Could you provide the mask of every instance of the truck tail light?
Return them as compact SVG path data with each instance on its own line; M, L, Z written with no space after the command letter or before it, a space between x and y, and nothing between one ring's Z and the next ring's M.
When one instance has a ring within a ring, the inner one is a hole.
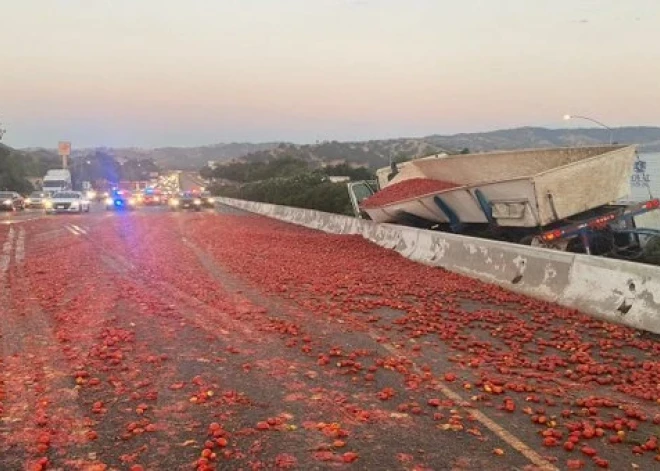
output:
M602 228L606 226L609 222L615 219L615 215L613 214L608 214L610 215L603 216L589 222L589 226L593 228Z
M648 210L652 210L655 209L660 208L660 199L654 199L649 201L644 204L644 208Z
M560 238L563 234L563 232L562 231L558 229L558 230L551 231L544 234L540 237L546 242L548 242L553 241Z

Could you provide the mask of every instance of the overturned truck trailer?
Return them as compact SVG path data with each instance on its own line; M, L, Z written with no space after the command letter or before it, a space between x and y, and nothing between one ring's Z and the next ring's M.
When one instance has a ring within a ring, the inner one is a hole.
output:
M630 258L640 257L642 251L641 238L660 237L659 231L635 227L635 216L657 209L660 205L657 199L631 205L623 205L615 203L630 194L630 180L636 155L636 146L619 146L578 147L523 150L425 158L406 163L390 181L375 185L365 182L349 183L349 192L357 213L378 222L405 224L564 250ZM437 190L427 191L434 183L438 183ZM411 191L400 191L407 186Z

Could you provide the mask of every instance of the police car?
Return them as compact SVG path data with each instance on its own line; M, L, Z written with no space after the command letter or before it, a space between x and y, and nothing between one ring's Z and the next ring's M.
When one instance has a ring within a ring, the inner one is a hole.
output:
M137 201L130 192L123 190L116 190L111 193L111 196L105 200L105 207L107 211L116 210L134 210L136 206Z
M156 205L160 205L164 203L164 199L160 191L153 189L146 189L141 196L141 201L143 205L149 206Z

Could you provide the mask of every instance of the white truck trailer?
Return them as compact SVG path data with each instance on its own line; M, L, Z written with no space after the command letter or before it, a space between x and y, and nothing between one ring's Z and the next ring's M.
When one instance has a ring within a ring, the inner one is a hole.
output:
M630 181L637 155L635 146L603 146L520 150L427 158L408 162L394 176L384 180L382 168L378 173L378 182L357 182L349 184L349 191L356 215L384 223L394 223L465 234L563 250L633 259L641 256L640 237L660 237L660 231L636 227L635 218L660 207L660 201L654 198L628 205L616 203L630 193ZM414 179L435 180L454 183L450 188L425 194L420 194L379 205L363 204L374 193L405 181Z

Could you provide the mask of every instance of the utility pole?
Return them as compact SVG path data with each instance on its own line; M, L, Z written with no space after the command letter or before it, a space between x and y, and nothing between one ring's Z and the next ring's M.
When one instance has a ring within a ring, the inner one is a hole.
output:
M5 130L2 126L2 123L0 123L0 141L1 141L5 133L6 133L6 128Z

